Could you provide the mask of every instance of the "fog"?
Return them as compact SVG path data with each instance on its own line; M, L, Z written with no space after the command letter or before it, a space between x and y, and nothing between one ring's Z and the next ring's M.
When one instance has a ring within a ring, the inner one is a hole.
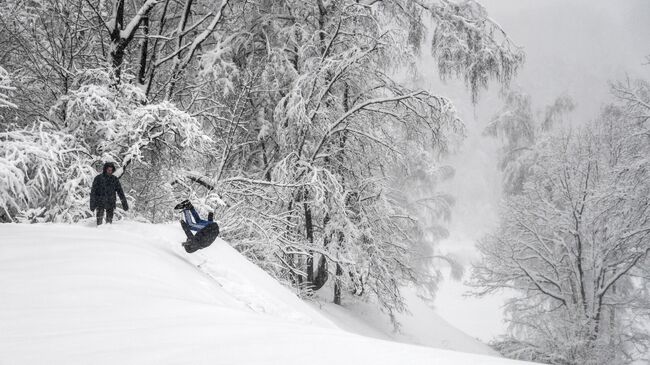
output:
M650 52L650 1L644 0L608 1L564 0L481 0L492 19L501 25L515 43L523 48L527 60L511 86L531 95L534 109L541 109L562 94L573 98L578 106L568 119L575 124L595 118L603 104L609 101L609 82L627 77L650 77L650 66L644 65ZM499 174L496 168L497 147L495 142L480 135L490 117L501 107L498 85L492 84L489 91L482 93L479 102L474 106L470 101L470 95L460 82L441 83L435 71L435 64L429 55L423 55L420 67L423 76L417 83L437 94L450 96L468 127L468 136L459 152L448 159L447 163L455 167L457 176L444 188L457 198L450 227L450 237L442 243L442 250L457 255L465 265L477 258L474 243L496 226L501 187ZM457 283L445 283L440 291L436 304L440 313L453 324L473 336L488 340L504 331L500 308L503 298L495 297L480 300L462 297L467 288Z

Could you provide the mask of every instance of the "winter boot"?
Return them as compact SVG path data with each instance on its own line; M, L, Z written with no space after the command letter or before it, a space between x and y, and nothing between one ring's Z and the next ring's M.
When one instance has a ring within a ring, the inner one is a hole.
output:
M174 207L175 210L188 210L192 208L194 208L189 200L185 200L181 202Z

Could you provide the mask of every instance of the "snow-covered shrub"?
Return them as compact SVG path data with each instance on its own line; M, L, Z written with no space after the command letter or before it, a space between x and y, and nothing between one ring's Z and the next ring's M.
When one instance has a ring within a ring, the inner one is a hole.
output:
M27 128L0 133L0 186L0 221L41 222L61 221L72 222L88 216L89 187L95 174L86 150L71 135L55 130L49 123L39 123Z

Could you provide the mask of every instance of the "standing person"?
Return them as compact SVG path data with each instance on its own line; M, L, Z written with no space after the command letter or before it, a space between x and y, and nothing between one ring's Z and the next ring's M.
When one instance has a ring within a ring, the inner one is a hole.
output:
M128 204L119 180L113 173L115 172L115 165L111 162L106 162L103 167L103 172L95 177L91 190L90 201L90 210L96 211L97 223L98 226L103 223L104 213L106 213L106 222L112 224L113 215L116 204L116 194L119 196L124 210L128 212Z

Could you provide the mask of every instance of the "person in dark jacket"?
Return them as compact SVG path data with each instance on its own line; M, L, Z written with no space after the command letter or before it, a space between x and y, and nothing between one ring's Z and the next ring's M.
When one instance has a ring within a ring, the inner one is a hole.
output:
M97 223L98 226L103 223L104 213L106 214L106 222L112 224L113 215L116 204L116 194L119 196L124 210L128 212L128 204L119 180L113 173L115 172L115 165L111 161L104 164L102 173L96 176L93 182L90 198L90 210L96 211Z
M178 210L182 211L185 219L180 221L182 227L188 239L182 244L186 251L186 252L191 253L209 246L214 242L219 234L219 226L213 219L213 214L211 211L208 215L208 220L201 219L199 215L189 200L185 200L174 207ZM196 231L195 235L192 231Z

